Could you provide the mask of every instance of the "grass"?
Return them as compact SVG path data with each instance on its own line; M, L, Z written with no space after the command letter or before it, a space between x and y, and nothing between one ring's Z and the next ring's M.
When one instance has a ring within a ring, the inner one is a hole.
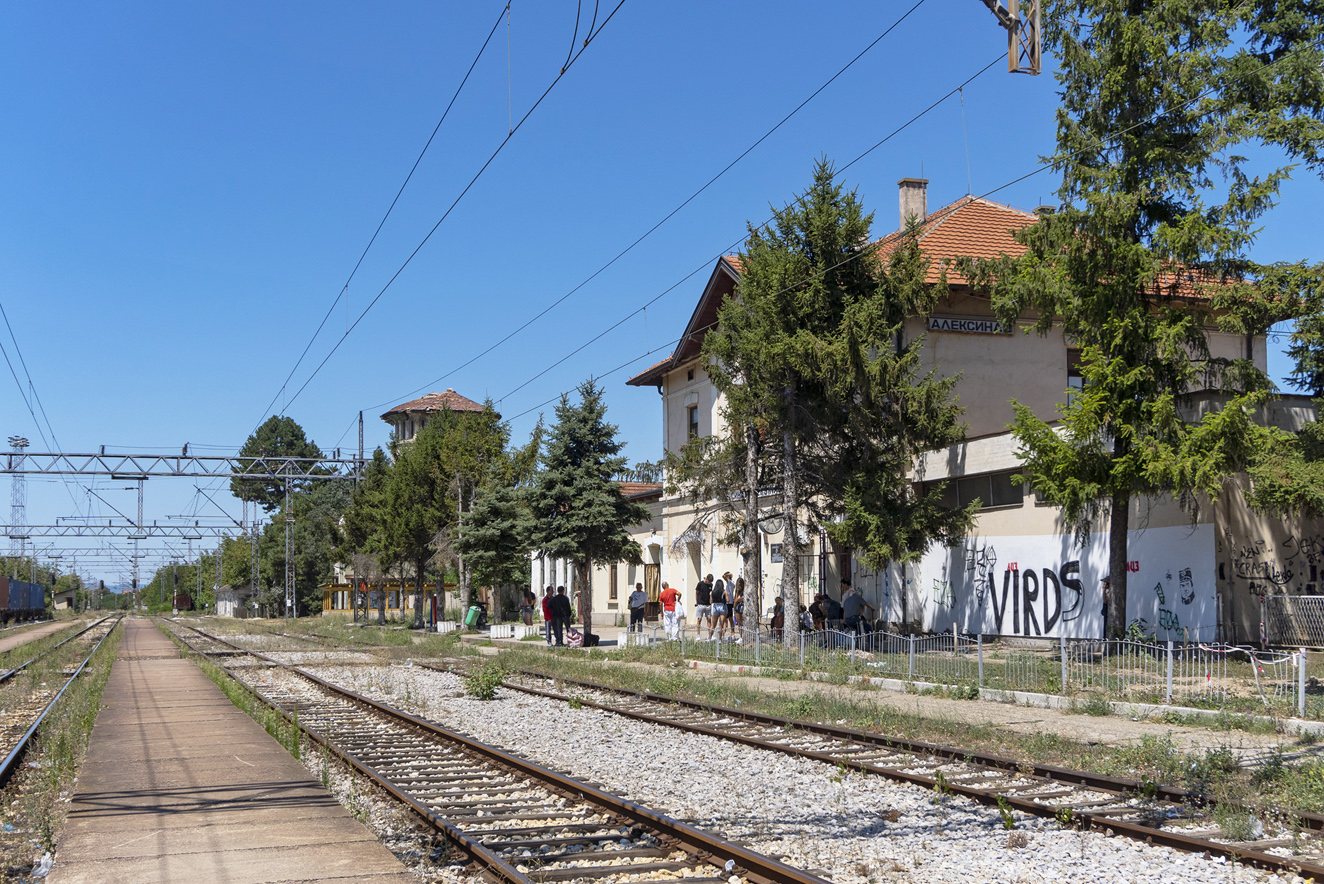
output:
M123 631L117 629L97 650L84 674L72 684L46 719L28 752L24 764L7 787L5 801L0 811L0 821L10 828L0 838L0 861L12 869L24 869L32 862L32 846L43 852L53 852L68 808L68 798L85 754L89 737L101 706L101 700ZM78 643L57 655L62 659L50 662L45 674L33 673L33 678L45 678L52 687L63 682L56 669L80 658L87 647Z
M1188 754L1179 750L1170 735L1146 735L1136 744L1114 747L1084 744L1051 732L1017 733L987 724L960 722L937 716L916 714L872 702L868 692L822 689L803 684L794 692L759 691L743 678L698 676L672 659L670 665L650 666L602 665L579 654L555 655L531 649L503 649L501 662L510 669L529 669L546 675L588 680L629 690L649 692L791 718L837 723L876 733L1002 755L1019 761L1056 765L1134 780L1183 787L1223 800L1272 806L1281 814L1303 811L1317 812L1324 803L1324 759L1287 766L1290 776L1267 772L1254 777L1237 766L1235 756L1226 748ZM1230 714L1218 722L1226 727L1246 726L1246 717ZM1096 715L1107 705L1087 700L1076 710ZM612 662L631 662L634 656L612 655Z

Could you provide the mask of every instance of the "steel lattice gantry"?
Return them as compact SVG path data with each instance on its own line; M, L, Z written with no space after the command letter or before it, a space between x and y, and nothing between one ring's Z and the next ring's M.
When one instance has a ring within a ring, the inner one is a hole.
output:
M236 530L233 525L167 524L136 525L131 522L102 520L89 522L38 526L0 526L5 536L31 539L69 537L120 537L128 539L146 539L155 537L184 540L211 537L232 536Z
M103 475L120 480L131 480L161 477L315 480L360 477L363 461L357 458L317 458L131 454L13 453L0 456L0 474Z

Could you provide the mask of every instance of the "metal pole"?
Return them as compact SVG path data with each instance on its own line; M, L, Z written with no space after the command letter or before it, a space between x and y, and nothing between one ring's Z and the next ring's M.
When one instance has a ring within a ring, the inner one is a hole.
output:
M294 608L294 566L292 556L292 531L294 519L291 507L291 488L290 481L287 477L285 484L285 614L287 621L293 613L297 619L297 612ZM401 582L401 590L403 594L403 576Z
M912 681L915 676L915 636L912 634L909 638L909 677Z
M1298 687L1298 717L1305 719L1306 697L1306 668L1307 660L1305 648L1299 648L1297 689Z
M1068 677L1067 650L1066 635L1060 635L1060 642L1061 683L1061 693L1064 697L1067 693Z
M1172 699L1173 675L1173 640L1169 638L1167 642L1166 691L1166 702L1171 705Z
M982 689L984 682L984 661L982 639L982 633L978 633L977 638L978 662L978 686Z

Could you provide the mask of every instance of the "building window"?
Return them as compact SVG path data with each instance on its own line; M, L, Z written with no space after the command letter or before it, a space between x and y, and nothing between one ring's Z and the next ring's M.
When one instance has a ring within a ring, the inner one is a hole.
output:
M695 376L694 369L690 368L687 372L687 381L693 381Z
M617 600L618 596L618 566L613 563L610 567L609 600Z
M965 477L947 481L942 493L941 502L948 507L967 506L978 499L982 509L1022 506L1025 488L1021 483L1013 481L1012 476L1018 471L1004 471L996 473ZM936 489L938 483L925 483Z
M687 438L691 439L695 438L699 435L698 414L698 405L692 405L687 407L687 419L688 425Z
M1068 406L1072 403L1075 397L1084 387L1084 380L1081 370L1081 351L1070 347L1067 351L1067 370Z

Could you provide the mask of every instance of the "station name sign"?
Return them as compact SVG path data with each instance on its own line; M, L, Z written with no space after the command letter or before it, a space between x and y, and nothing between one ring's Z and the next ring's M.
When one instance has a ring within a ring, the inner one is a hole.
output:
M1010 334L1011 330L995 319L931 315L928 319L928 330L933 331L970 333L979 334Z

